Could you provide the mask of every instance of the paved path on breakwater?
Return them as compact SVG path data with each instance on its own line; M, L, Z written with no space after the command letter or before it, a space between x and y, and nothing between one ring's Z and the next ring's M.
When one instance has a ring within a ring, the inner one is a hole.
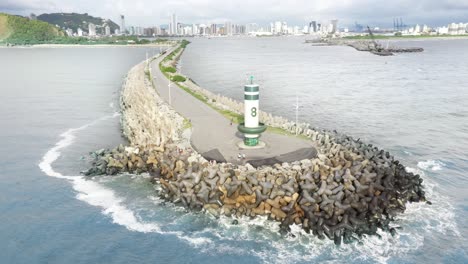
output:
M267 131L262 134L260 140L266 143L266 147L261 149L241 150L237 147L237 143L243 140L243 135L237 131L237 124L231 124L229 120L206 104L172 83L171 86L171 106L183 116L191 121L192 125L191 145L203 156L209 160L215 160L219 162L227 161L236 164L244 163L237 158L239 153L245 154L246 157L244 161L256 166L265 165L272 165L276 163L289 162L305 159L309 159L315 157L317 153L311 142L300 138L272 133ZM169 81L159 69L159 64L164 57L163 55L153 61L151 64L152 73L157 92L167 101L169 101L169 90L168 85ZM243 93L243 87L239 87L239 93ZM167 51L168 55L174 49L171 49Z

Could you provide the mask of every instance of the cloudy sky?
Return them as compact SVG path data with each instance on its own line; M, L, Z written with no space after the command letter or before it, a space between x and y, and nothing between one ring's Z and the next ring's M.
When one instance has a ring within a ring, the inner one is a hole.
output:
M78 0L0 0L0 12L24 15L57 12L67 12L88 13L92 15L111 19L117 22L119 14L125 14L127 25L151 26L168 23L170 14L175 12L182 23L223 23L228 20L237 23L250 23L255 22L261 25L265 25L271 21L281 20L293 25L303 25L312 20L327 21L334 18L339 19L341 26L351 26L356 21L362 24L368 24L372 26L392 27L394 17L402 17L405 23L409 25L418 23L433 26L445 24L452 22L468 22L468 0L297 0L293 1L281 0Z

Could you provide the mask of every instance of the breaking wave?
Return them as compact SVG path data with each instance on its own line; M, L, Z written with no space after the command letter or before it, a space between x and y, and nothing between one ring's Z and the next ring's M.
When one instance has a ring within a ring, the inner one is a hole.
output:
M428 161L424 161L418 162L417 166L421 169L427 171L438 171L442 170L442 168L446 166L446 164L438 160L426 160Z
M447 197L442 196L437 190L437 185L428 178L421 169L426 170L439 170L445 164L432 160L418 163L418 169L407 168L408 171L419 174L424 178L426 195L433 205L427 205L422 203L408 204L406 212L398 217L394 225L402 227L394 238L388 232L378 231L379 236L366 236L361 241L336 247L332 241L319 239L307 233L299 226L292 226L292 232L286 237L282 237L279 233L279 223L269 220L265 217L259 217L251 219L245 217L237 219L238 223L233 225L233 218L221 216L218 220L207 215L181 212L179 207L172 205L161 206L162 201L151 195L141 198L154 205L149 207L146 202L131 208L126 204L126 199L122 196L117 195L116 191L106 186L105 181L115 181L119 177L102 177L98 180L82 176L68 176L54 170L52 165L60 156L62 150L73 144L77 133L90 127L104 120L117 117L119 113L103 117L81 127L70 129L60 135L60 140L50 149L46 152L39 165L40 169L49 176L67 180L71 183L77 193L76 198L101 209L103 214L110 217L114 223L123 226L131 231L177 236L181 240L204 253L209 255L213 254L248 255L254 256L266 263L290 263L306 261L319 261L340 262L344 259L351 261L366 261L384 263L393 257L400 257L417 250L423 246L425 237L435 233L444 234L451 232L460 237L455 221L454 209ZM178 218L172 223L164 224L155 219L149 212L155 209L154 204L159 205L159 209L175 213L179 210L183 216ZM202 227L197 230L184 230L178 227L190 225L191 221L201 217L208 218L211 224ZM143 216L144 212L151 217ZM168 230L170 226L176 230Z

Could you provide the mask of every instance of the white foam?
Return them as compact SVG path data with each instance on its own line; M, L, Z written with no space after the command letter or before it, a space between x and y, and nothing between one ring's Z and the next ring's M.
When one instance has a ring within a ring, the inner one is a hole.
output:
M193 246L198 247L204 245L213 244L209 238L201 237L193 237L184 235L182 232L162 231L159 225L153 222L149 223L144 222L135 215L134 212L123 205L123 199L117 197L114 191L93 180L83 176L69 176L63 175L53 169L52 165L61 155L61 150L73 144L75 137L75 133L94 125L101 121L119 116L119 112L114 114L100 118L90 123L77 128L70 129L60 135L61 139L44 155L39 165L40 169L49 176L68 180L77 192L76 198L93 206L102 208L102 213L112 218L113 223L121 225L132 231L147 233L149 232L174 235ZM153 198L154 203L160 202Z
M440 171L445 165L444 163L438 160L426 160L428 161L424 161L418 162L417 166L421 169L425 170L426 171L432 170L433 171Z
M118 112L101 118L90 123L77 128L70 129L60 135L61 139L44 155L39 167L48 176L69 180L72 184L74 189L78 192L77 199L84 201L91 205L103 208L103 214L111 216L114 223L122 225L133 231L146 232L160 232L159 226L151 223L150 224L141 222L133 213L133 212L122 205L122 200L115 196L114 192L98 183L81 176L65 176L53 169L52 165L61 155L60 149L61 150L71 145L74 141L76 132L83 130L101 121L119 116Z
M231 224L233 218L221 217L219 223L219 228L209 230L222 241L236 241L240 240L262 242L270 246L271 250L257 250L251 249L248 253L259 257L264 263L284 263L315 262L323 260L341 262L345 259L356 261L386 263L394 257L402 257L423 247L426 237L431 237L436 233L445 235L451 233L460 236L455 220L454 209L448 198L440 194L437 190L437 185L425 176L424 172L418 169L407 168L407 171L419 174L424 178L424 184L427 198L433 202L433 206L422 203L414 203L408 204L405 213L398 216L392 226L401 226L394 238L389 232L378 230L378 236L365 236L361 241L362 243L343 244L339 247L335 246L333 242L327 239L321 240L311 234L307 234L300 225L291 225L291 234L286 237L281 237L278 233L279 227L277 222L273 222L264 217L252 219L242 217L237 219L240 222L236 225ZM255 229L262 226L261 231ZM222 244L217 242L218 247Z
M398 217L396 224L403 227L394 238L388 232L378 231L382 239L375 236L369 236L364 238L361 245L356 243L337 247L329 240L321 240L314 236L305 232L300 225L292 225L291 234L285 238L278 234L280 223L268 220L266 216L253 219L245 217L239 218L237 226L232 224L233 218L221 216L216 228L206 228L201 231L188 234L178 231L163 231L156 222L145 222L141 219L130 209L124 205L124 200L116 195L114 191L93 180L82 176L65 176L53 169L52 165L61 155L61 150L71 145L74 141L76 133L89 127L100 121L118 116L118 113L104 117L78 128L71 129L60 135L61 139L44 155L39 167L49 176L69 180L77 194L77 199L102 209L102 213L110 217L114 223L121 225L132 231L174 235L194 247L207 254L216 254L225 253L242 255L249 254L259 257L263 262L288 263L320 260L323 255L332 257L331 261L347 259L384 263L395 256L401 257L423 246L425 236L429 236L434 232L445 234L451 231L460 237L455 221L454 209L448 199L435 190L437 185L425 177L424 172L418 169L407 168L407 170L421 175L424 179L425 190L427 198L435 203L431 206L420 203L408 204L406 212ZM236 241L251 241L265 245L259 250L237 246ZM149 198L156 205L161 202L159 198ZM216 237L216 243L208 237ZM426 168L418 163L418 167ZM429 164L439 164L434 161Z

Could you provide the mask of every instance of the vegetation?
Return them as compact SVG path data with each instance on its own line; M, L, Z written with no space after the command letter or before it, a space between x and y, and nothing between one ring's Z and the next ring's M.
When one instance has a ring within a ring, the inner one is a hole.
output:
M59 37L63 37L64 33L57 28L45 22L34 20L30 20L26 18L18 16L11 15L0 13L0 37L2 38L0 41L11 44L32 44L48 42L53 40Z
M168 73L175 73L176 71L176 69L175 68L170 66L166 67L163 66L162 69L163 72Z
M46 22L38 20L33 20L23 17L0 13L0 45L4 45L8 44L13 45L24 45L47 44L65 44L88 45L109 45L146 44L155 43L157 44L167 42L169 41L166 39L159 39L152 41L145 39L140 39L135 36L113 36L96 38L76 37L68 37L61 29ZM93 19L97 19L102 22L102 19L98 18L94 18L90 21L96 21ZM85 14L89 18L93 18L86 14Z
M213 109L221 114L228 119L238 124L244 122L244 116L235 112L229 110L221 109L212 104L208 98L202 94L195 91L175 81L176 85L191 95L204 103ZM172 61L175 55L179 53L183 49L182 46L186 47L190 42L183 40L178 48L172 52L163 59L159 65L160 69L167 78L171 78L170 74L164 69L173 68L175 73L175 68L171 67L164 67L163 63L168 61ZM307 137L303 135L297 135L281 128L275 127L267 126L267 130L270 132L283 135L292 136L300 138L307 139ZM183 77L185 82L185 77L178 75L172 76L172 81L177 76ZM184 122L184 129L185 127L185 120Z
M184 90L188 93L192 95L192 96L205 103L211 106L212 105L208 104L208 99L203 95L194 91L183 85L177 83L177 84L180 88Z
M185 49L188 44L190 44L190 42L184 39L184 40L181 41L180 48Z
M95 24L99 33L103 33L105 26L108 25L112 32L120 28L116 23L111 20L98 17L94 17L87 14L69 13L53 13L49 14L43 14L38 16L37 19L57 26L63 29L71 28L75 33L79 27L86 32L88 31L88 25L91 23Z
M8 18L6 15L0 14L0 41L9 37L10 33L11 35L10 29L8 26Z
M183 128L184 130L192 127L192 126L191 122L187 119L184 118L183 124Z
M163 38L159 38L155 40L154 39L154 43L163 43L170 42L170 40Z
M172 81L177 82L185 82L186 80L187 79L183 76L179 75L176 75L172 77Z

